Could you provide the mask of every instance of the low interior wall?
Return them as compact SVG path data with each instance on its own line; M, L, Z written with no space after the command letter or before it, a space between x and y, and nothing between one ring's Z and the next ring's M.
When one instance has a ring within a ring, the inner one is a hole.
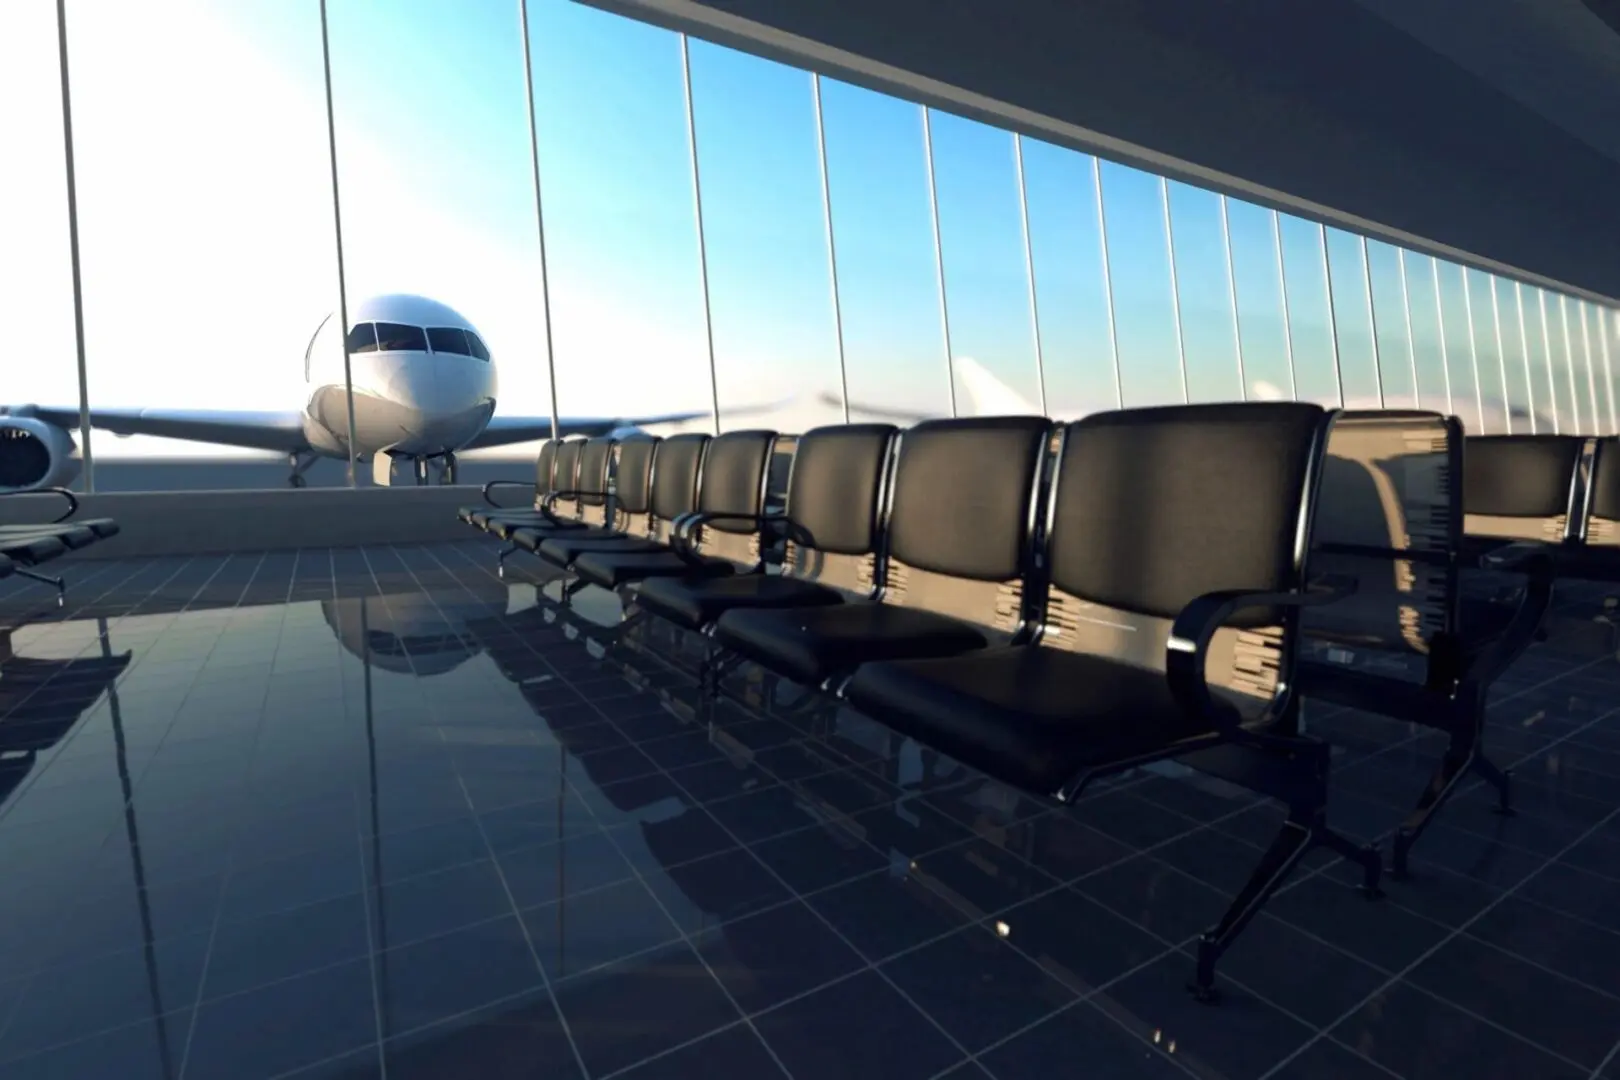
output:
M120 523L120 535L76 553L75 558L117 558L389 543L422 543L466 539L475 534L455 516L458 506L483 503L479 486L450 486L111 493L80 495L77 518L111 517ZM48 521L62 513L63 503L58 496L10 496L0 500L0 524ZM522 503L524 492L509 492L509 502Z

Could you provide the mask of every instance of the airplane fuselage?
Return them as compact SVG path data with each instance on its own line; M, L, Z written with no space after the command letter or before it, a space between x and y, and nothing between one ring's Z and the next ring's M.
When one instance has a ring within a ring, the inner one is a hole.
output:
M314 453L347 458L349 450L349 395L346 388L352 384L354 446L356 457L366 460L381 452L404 458L427 459L451 455L469 445L485 430L495 409L498 386L495 362L470 323L452 308L421 297L393 295L363 301L351 315L351 327L344 343L338 342L333 319L318 329L306 357L307 401L304 410L304 433ZM347 350L348 370L342 365Z
M351 358L356 456L365 461L380 451L411 458L437 457L463 449L482 433L494 412L497 383L493 363L429 353L405 352ZM305 435L313 449L327 456L348 457L347 393L343 381L311 385L304 413Z

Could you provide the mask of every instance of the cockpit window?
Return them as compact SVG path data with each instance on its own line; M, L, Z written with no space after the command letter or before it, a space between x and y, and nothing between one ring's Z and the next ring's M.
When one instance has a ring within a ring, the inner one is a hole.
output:
M351 354L377 351L378 342L375 324L369 323L362 323L354 326L349 332L347 342L347 351Z
M400 324L379 322L375 324L378 343L377 348L381 351L409 351L428 352L426 336L422 328Z
M473 355L468 345L465 332L461 328L429 327L426 331L429 343L434 353L442 353L469 356Z
M491 355L486 346L475 332L467 330L465 334L473 356L482 361L490 361Z

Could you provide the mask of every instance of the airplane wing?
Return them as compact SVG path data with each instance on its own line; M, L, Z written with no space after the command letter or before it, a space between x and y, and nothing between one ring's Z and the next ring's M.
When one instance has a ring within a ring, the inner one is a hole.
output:
M127 409L93 409L89 413L90 426L120 436L144 435L290 453L310 449L304 431L302 414L297 412L247 412L203 410ZM15 410L14 415L29 415L72 432L78 428L81 413L75 408L27 407Z
M921 412L870 405L852 400L849 404L849 414L852 422L890 422L906 426L912 425L927 420L939 418L939 414ZM836 394L826 393L819 395L822 403L835 408L842 408L843 402Z
M536 441L552 437L552 423L549 417L493 416L483 431L465 449L480 449ZM636 418L600 418L560 417L558 423L558 437L603 435L616 430L684 422L709 416L709 412L705 410Z

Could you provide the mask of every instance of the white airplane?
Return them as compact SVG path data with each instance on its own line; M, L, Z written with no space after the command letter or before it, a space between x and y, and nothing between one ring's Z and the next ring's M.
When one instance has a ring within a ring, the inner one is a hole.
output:
M391 466L393 459L413 462L417 483L427 483L429 465L437 465L441 482L453 483L458 452L532 441L552 436L550 417L494 416L498 393L496 363L480 335L465 317L441 302L418 296L397 294L368 298L352 308L347 343L353 394L355 458ZM91 408L89 425L119 436L144 435L280 452L288 457L291 486L304 487L304 472L319 458L348 459L349 424L342 355L330 314L316 329L303 358L309 399L300 412ZM66 486L80 471L73 434L81 422L79 409L30 406L0 407L0 492ZM707 410L641 418L558 418L558 435L627 433L652 425L678 423L706 416Z

